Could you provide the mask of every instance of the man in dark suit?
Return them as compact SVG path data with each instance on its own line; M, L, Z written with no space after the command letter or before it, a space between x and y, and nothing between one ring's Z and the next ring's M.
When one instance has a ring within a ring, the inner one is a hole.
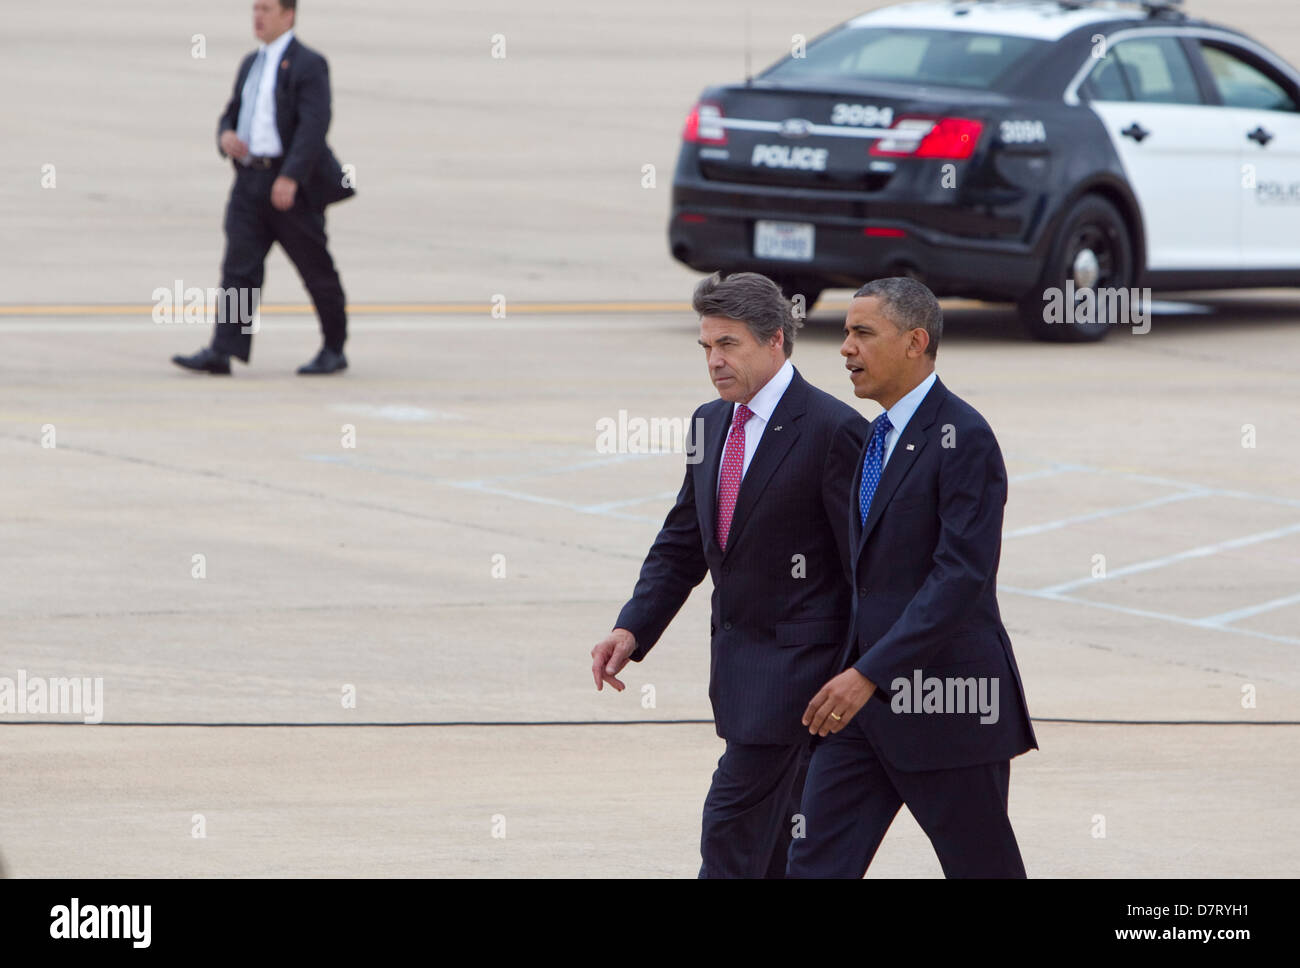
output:
M1010 759L1037 746L1011 645L999 615L995 586L1008 481L998 443L984 418L939 382L933 368L943 321L938 301L926 287L909 278L876 279L857 292L848 313L842 350L857 397L874 399L886 409L874 422L851 489L853 603L851 633L839 672L810 700L802 719L817 737L802 803L807 836L792 843L788 876L862 877L898 809L904 802L929 838L948 877L1025 877L1024 867L1007 812Z
M254 30L262 45L243 59L231 99L218 122L218 151L232 160L236 175L225 216L226 247L222 273L223 298L217 301L215 330L211 345L190 356L173 356L174 363L193 371L229 375L231 355L249 363L252 334L250 314L255 307L263 281L265 259L272 243L278 241L297 269L314 303L322 328L323 346L314 359L296 371L305 375L336 373L348 367L343 352L347 326L344 291L326 243L324 207L355 193L325 140L331 113L328 68L324 57L297 41L293 34L297 0L254 0Z
M782 877L810 741L799 719L808 699L834 670L847 630L851 597L847 577L848 523L844 502L868 423L852 408L806 383L788 360L799 323L775 282L755 273L739 273L724 279L716 274L698 285L694 298L709 375L721 398L694 411L685 480L611 634L592 650L594 682L625 688L617 676L628 660L642 661L707 572L713 577L710 694L718 736L727 741L704 806L700 877Z

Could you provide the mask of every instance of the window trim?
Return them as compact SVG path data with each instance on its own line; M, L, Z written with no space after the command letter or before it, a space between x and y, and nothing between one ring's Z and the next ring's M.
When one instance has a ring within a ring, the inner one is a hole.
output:
M1197 39L1192 41L1196 48L1196 57L1204 69L1206 81L1215 97L1217 105L1240 110L1251 110L1274 111L1279 114L1300 116L1300 83L1244 47L1219 41ZM1228 105L1223 100L1213 73L1201 50L1201 46L1206 46L1233 57L1257 71L1267 79L1279 85L1295 106L1294 110L1286 111L1273 109Z
M1126 28L1106 36L1107 48L1132 37L1172 36L1178 38L1210 39L1217 40L1230 47L1234 46L1248 51L1289 79L1300 88L1300 79L1291 65L1264 47L1240 35L1217 29L1204 27L1162 26L1156 27L1140 27ZM1096 59L1089 54L1067 86L1063 95L1063 101L1070 106L1080 105L1079 88L1095 65ZM1193 72L1198 77L1198 84L1202 83L1200 71L1206 70L1198 51L1192 61ZM1208 101L1200 106L1222 106L1216 89L1211 89L1212 101ZM1134 104L1153 103L1133 101Z
M1114 102L1101 97L1097 97L1085 91L1085 96L1088 101L1101 101L1105 103L1135 103L1132 86L1129 80L1127 72L1119 59L1115 57L1114 64L1119 78L1127 96L1124 102ZM1091 76L1101 68L1100 60L1085 75L1080 88L1087 88L1092 87L1095 91L1095 85L1091 85ZM1099 59L1103 61L1114 56L1108 48L1107 58Z
M997 94L1005 94L1006 78L1017 68L1021 66L1027 54L1040 47L1046 50L1057 42L1049 39L1019 34L1006 34L974 30L961 26L906 24L865 24L858 27L849 27L850 20L808 41L807 50L848 31L901 32L923 34L941 34L964 35L970 37L993 36L1010 41L1026 41L1025 55L1003 66L997 76L978 85L945 83L935 80L919 80L904 78L884 78L868 77L854 78L866 82L917 87L946 88L965 91L985 91ZM789 83L791 79L783 78L771 81L770 74L791 62L792 56L787 54L753 76L755 81L770 81L775 84ZM813 74L804 76L842 78L843 74Z
M1197 100L1191 102L1181 101L1160 101L1136 97L1138 79L1132 75L1130 67L1117 57L1115 61L1124 80L1129 97L1128 101L1102 103L1129 103L1137 105L1153 105L1195 107L1213 106L1196 59L1185 38L1148 34L1144 36L1124 38L1108 44L1108 56L1115 54L1120 47L1135 40L1172 41L1172 46L1182 57L1190 75ZM1084 76L1084 87L1094 71L1098 70L1099 64L1094 58L1094 64ZM1166 61L1167 66L1172 70L1172 64Z

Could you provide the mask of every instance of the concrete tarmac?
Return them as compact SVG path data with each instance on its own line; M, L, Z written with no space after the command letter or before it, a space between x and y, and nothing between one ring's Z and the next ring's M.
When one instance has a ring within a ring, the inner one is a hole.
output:
M102 678L101 724L41 713L0 713L0 855L9 876L694 876L701 805L721 744L709 724L707 579L621 694L593 689L588 651L612 624L683 475L681 453L602 453L599 420L681 418L712 396L687 302L694 278L666 254L666 198L682 119L700 87L742 74L744 19L731 4L585 5L307 3L298 33L330 57L336 108L330 143L358 172L359 197L330 210L332 246L354 309L346 375L308 380L293 375L320 339L291 266L275 252L251 364L227 380L184 373L167 361L208 341L207 325L151 319L155 287L216 285L228 170L216 159L212 133L240 56L253 45L244 7L140 2L30 6L9 21L0 75L28 93L12 106L0 242L0 545L0 676ZM1204 312L1162 312L1142 337L1120 329L1095 346L1028 343L1006 307L950 302L938 372L994 426L1011 473L999 595L1043 748L1012 763L1011 812L1031 876L1279 877L1300 874L1300 843L1289 821L1300 793L1300 460L1300 298L1284 291L1186 296ZM793 356L806 377L874 417L878 407L855 399L838 355L842 292L818 307ZM857 11L819 1L753 5L754 65L773 61L794 31L813 35ZM1300 63L1300 16L1290 3L1195 3ZM939 877L929 843L904 810L878 854L871 876ZM490 58L492 34L506 34L505 61ZM56 164L57 187L39 188L45 163ZM640 187L645 163L657 165L657 188ZM506 318L491 315L493 295L506 296Z

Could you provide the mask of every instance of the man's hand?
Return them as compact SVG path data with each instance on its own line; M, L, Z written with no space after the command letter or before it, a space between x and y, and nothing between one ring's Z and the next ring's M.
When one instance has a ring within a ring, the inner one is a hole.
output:
M602 690L604 682L608 682L618 691L625 690L625 684L616 677L627 663L631 654L636 650L637 645L634 635L626 629L616 628L603 640L594 647L591 653L593 658L592 673L598 691Z
M219 144L222 150L226 155L237 159L243 158L248 152L248 145L242 141L234 130L228 129L221 133Z
M293 179L282 175L277 177L272 186L271 195L271 202L274 208L280 211L286 211L293 207L298 182Z
M827 682L809 703L802 718L802 723L809 728L810 733L825 737L828 733L837 733L845 727L874 693L877 686L851 666Z

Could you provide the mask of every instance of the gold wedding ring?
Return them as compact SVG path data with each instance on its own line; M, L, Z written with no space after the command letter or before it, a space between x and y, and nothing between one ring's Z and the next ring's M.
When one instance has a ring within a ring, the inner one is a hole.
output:
M837 721L837 722L842 721L842 717L834 712L831 712L830 715L833 719Z

